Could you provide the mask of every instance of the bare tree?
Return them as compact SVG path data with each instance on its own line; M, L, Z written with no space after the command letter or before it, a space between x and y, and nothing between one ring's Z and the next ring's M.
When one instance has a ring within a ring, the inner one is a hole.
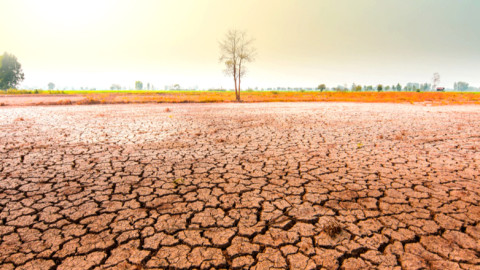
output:
M434 73L432 79L432 90L435 91L440 82L440 77L439 73Z
M253 46L253 39L249 38L245 32L236 30L229 30L225 36L224 40L219 43L221 52L220 61L225 63L225 69L224 71L227 76L233 76L235 88L236 101L241 101L240 97L241 85L241 80L244 76L246 72L245 64L254 60L256 50Z

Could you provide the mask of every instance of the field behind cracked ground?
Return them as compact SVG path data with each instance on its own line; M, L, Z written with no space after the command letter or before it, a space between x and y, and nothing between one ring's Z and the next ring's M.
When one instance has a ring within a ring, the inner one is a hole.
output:
M480 106L445 106L433 107L398 104L324 103L258 103L254 104L175 104L9 107L0 107L0 269L121 269L190 268L315 269L356 269L363 268L398 269L479 269L480 261Z

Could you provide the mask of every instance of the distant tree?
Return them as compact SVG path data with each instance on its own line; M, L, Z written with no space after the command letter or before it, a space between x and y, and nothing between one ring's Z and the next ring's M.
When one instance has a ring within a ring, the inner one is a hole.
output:
M461 81L457 82L455 82L454 85L454 90L459 91L467 91L469 88L469 83Z
M0 89L6 90L10 88L16 88L20 82L24 80L24 74L22 70L21 65L15 56L11 54L5 53L0 58Z
M135 89L138 90L142 90L143 88L143 83L140 81L136 81L135 84Z
M377 91L380 92L383 90L383 85L382 84L378 84L377 87Z
M338 85L338 86L333 88L334 91L344 92L348 91L348 87L346 87L343 85Z
M373 87L374 86L370 85L366 87L366 90L369 91L373 91Z
M180 90L180 88L181 88L179 84L174 84L173 87L174 90Z
M123 88L118 84L112 84L110 88L112 90L120 90Z
M245 32L234 30L229 30L222 41L219 43L221 54L220 59L225 65L225 74L229 76L233 76L235 88L236 101L241 101L240 95L241 89L241 80L246 73L245 64L254 60L255 52L256 51L253 45L253 39L249 38Z
M147 90L150 90L150 83L147 83Z
M420 89L420 85L421 84L417 83L410 82L406 84L405 89L405 90L410 91L417 91L415 90Z
M388 91L390 90L390 86L388 84L386 87L385 85L385 90Z
M326 90L326 85L325 84L321 84L317 86L317 90L319 90L321 92L325 90Z
M440 82L440 77L439 73L434 73L432 79L432 90L435 91Z
M427 83L424 83L420 85L420 90L425 91L429 90L431 87L431 85Z
M351 87L351 91L360 91L362 90L362 86L360 85L356 85L354 82Z
M396 88L397 91L401 91L402 89L402 87L400 83L397 83Z
M53 90L55 88L55 84L53 82L49 82L51 83L48 83L48 88L49 90Z

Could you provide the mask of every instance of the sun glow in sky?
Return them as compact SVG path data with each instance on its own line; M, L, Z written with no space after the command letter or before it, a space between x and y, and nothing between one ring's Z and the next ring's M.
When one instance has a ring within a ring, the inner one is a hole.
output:
M430 82L433 72L440 72L442 85L452 87L454 81L465 81L474 86L480 87L480 0L346 0L342 1L334 0L174 0L1 0L0 5L0 53L6 51L17 56L25 72L24 86L46 88L50 80L59 87L82 87L109 88L112 83L133 88L136 79L160 88L177 83L184 87L233 87L231 79L224 76L222 64L218 62L219 55L218 42L228 29L234 28L247 31L254 38L258 54L256 61L250 64L243 85L247 87L313 87L321 83L332 86L356 83L361 85L418 82Z

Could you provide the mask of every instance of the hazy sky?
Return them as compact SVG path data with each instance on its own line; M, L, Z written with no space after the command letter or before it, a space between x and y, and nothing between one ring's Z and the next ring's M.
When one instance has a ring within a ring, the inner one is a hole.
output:
M228 30L234 28L247 31L254 38L258 54L255 62L249 65L249 72L243 82L243 87L298 87L312 87L324 82L329 86L359 84L430 82L434 72L440 72L442 85L452 87L454 81L466 81L475 86L480 86L480 0L472 0L80 0L0 0L0 52L7 51L17 56L25 72L24 86L46 88L50 80L61 88L65 86L107 88L114 83L133 87L135 79L151 83L158 87L178 83L186 87L197 85L202 88L211 87L233 87L231 79L223 75L223 65L218 62L219 55L218 42Z

